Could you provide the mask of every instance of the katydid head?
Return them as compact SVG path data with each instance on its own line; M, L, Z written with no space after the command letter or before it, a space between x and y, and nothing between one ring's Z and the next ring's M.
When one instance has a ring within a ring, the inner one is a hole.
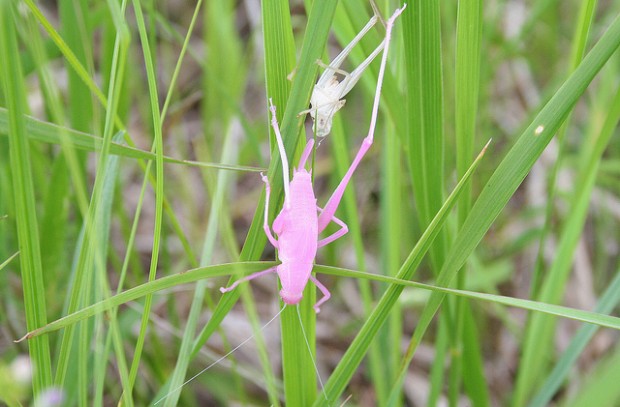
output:
M312 179L311 171L307 170L304 168L297 168L294 173L293 178L296 182L310 183Z

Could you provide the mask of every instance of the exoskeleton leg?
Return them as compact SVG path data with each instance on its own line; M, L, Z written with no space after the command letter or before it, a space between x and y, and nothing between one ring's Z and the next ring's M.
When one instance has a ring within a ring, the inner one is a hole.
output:
M353 49L371 28L375 25L378 20L377 15L373 15L366 25L362 29L344 49L332 60L317 82L317 86L325 87L331 78L338 70L344 61Z

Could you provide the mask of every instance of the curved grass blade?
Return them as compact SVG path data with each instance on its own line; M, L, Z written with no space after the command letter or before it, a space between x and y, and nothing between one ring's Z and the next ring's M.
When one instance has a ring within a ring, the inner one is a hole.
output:
M393 285L404 286L422 289L444 294L448 294L471 299L493 302L499 304L555 316L558 316L603 327L620 330L620 317L612 316L596 312L582 310L553 304L549 304L536 301L503 296L494 294L490 294L449 288L405 280L384 275L380 275L345 269L320 265L315 266L316 272L332 275L351 278L363 278L371 280L389 283Z
M30 116L24 115L27 132L30 139L52 144L61 144L63 134L70 144L77 149L97 152L102 149L103 139L83 132L36 119ZM183 165L228 170L250 172L258 172L263 171L266 169L246 166L232 165L185 160L164 156L164 162ZM122 144L112 142L110 145L110 154L139 159L150 160L156 160L156 154ZM9 126L9 113L7 109L0 107L0 135L4 135L8 134Z
M539 391L527 406L532 407L543 407L549 405L551 400L566 379L574 364L581 355L586 346L597 331L599 327L592 325L582 326L573 338L554 368L542 385ZM612 312L615 307L620 303L620 269L618 269L615 277L601 297L595 309L595 313L604 314Z
M128 302L145 296L167 288L171 288L180 285L195 282L202 279L234 274L242 274L251 273L272 267L277 263L273 262L243 262L239 263L231 263L193 269L185 272L161 278L135 287L127 290L121 293L75 312L28 333L18 341L29 339L61 329L74 324L80 321Z

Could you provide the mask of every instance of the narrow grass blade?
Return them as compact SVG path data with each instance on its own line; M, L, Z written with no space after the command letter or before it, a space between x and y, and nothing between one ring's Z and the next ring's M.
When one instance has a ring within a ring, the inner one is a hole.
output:
M474 151L479 98L483 18L483 0L458 2L456 34L455 91L456 170L459 178L466 172L474 156ZM454 405L460 395L461 379L473 404L477 406L490 406L487 384L484 374L479 342L475 340L477 325L468 323L474 320L471 309L462 298L455 301L456 326L451 355L449 392L450 402ZM465 189L458 205L458 221L460 225L464 222L472 205L470 184ZM466 283L467 265L459 274L457 288L464 288Z
M47 323L47 312L41 259L39 230L37 221L36 204L30 157L30 148L28 142L24 118L26 111L26 96L18 53L18 46L16 37L15 16L12 8L16 3L3 0L0 4L0 59L6 62L0 64L0 72L4 96L9 109L9 149L15 205L18 240L20 248L20 261L27 329L33 329L43 326ZM34 368L32 382L34 395L37 396L52 384L51 361L49 342L48 338L38 338L28 345L31 361Z
M156 292L162 290L184 284L195 282L199 280L220 276L246 274L266 269L275 265L275 262L241 262L235 263L223 264L189 270L182 273L164 277L135 287L97 303L84 308L28 333L21 340L30 339L45 334L73 325L77 322L126 303Z
M145 23L140 2L135 0L133 4L140 36L147 76L154 133L154 146L156 154L155 167L156 167L155 204L155 216L151 257L148 280L151 281L155 280L159 258L163 216L164 186L162 121L160 112L157 83L153 58L147 36ZM152 295L146 295L140 330L135 346L134 355L129 376L130 387L123 389L124 393L132 394L132 388L137 376L140 362L142 349L145 341L152 301Z
M99 206L104 187L104 182L113 134L114 125L118 104L120 84L122 83L122 75L124 71L129 39L128 31L119 31L116 39L114 56L111 65L111 76L106 109L103 140L93 189L87 215L84 220L84 231L83 244L76 246L76 261L75 270L68 300L67 313L74 312L92 300L88 294L92 293L91 289L93 280L93 261L99 261L106 256L96 250L99 248L97 241L101 218L101 214ZM74 343L77 339L78 354L88 354L88 327L79 326L80 336L79 341L75 336L74 326L70 326L64 333L61 341L55 381L60 386L65 386L69 367L76 370L70 384L78 383L86 377L86 369L87 357L81 358L75 363L70 363L71 359L75 354ZM87 402L87 386L77 386L81 404Z
M19 252L16 252L8 258L1 264L0 265L0 270L1 270L5 267L15 258L19 255Z
M63 135L66 136L71 146L77 149L98 152L102 149L103 139L89 134L72 129L47 122L41 121L35 118L25 115L24 117L27 131L30 139L52 144L61 144ZM212 163L178 159L170 157L164 155L163 160L168 163L200 167L238 171L257 172L263 171L266 169L253 167ZM118 155L130 158L149 160L156 160L156 154L133 147L117 143L110 143L110 154ZM0 136L8 134L9 126L8 120L9 114L7 109L0 107Z
M422 229L426 228L442 205L444 190L444 147L443 110L443 89L439 2L431 0L412 1L410 9L403 13L402 19L405 50L405 66L407 90L406 97L408 125L406 141L410 170L413 186L417 212ZM434 273L438 273L443 263L447 248L446 234L441 230L436 241L432 246L430 252Z
M288 140L298 140L299 130L292 132L285 130L283 118L289 97L290 87L289 75L293 74L298 82L298 75L303 75L302 71L295 73L295 49L288 0L262 2L263 39L265 46L265 69L267 97L280 109L276 111L279 122L282 126L282 133L285 144ZM307 405L308 398L312 399L316 393L314 382L314 372L310 367L310 360L308 352L301 344L303 340L295 307L288 307L281 313L282 365L285 398L290 405ZM282 180L280 160L273 130L269 128L272 164L270 168L271 180L279 181L280 186ZM309 302L314 295L309 295L297 306L302 308L303 320L308 322L307 329L311 334L310 343L314 348L314 322L308 319ZM295 149L287 149L289 160L293 159ZM279 197L272 202L279 202L280 192L274 192L272 196ZM278 212L277 205L270 212L272 220L274 213ZM279 163L274 173L274 162ZM291 174L284 174L288 179ZM307 30L311 27L309 22ZM304 63L302 58L300 64Z
M560 388L570 372L575 363L598 329L598 327L593 325L586 325L581 328L573 338L568 346L545 381L540 387L539 391L532 399L528 406L531 407L543 407L548 405L553 397ZM606 314L611 313L616 306L620 303L620 269L618 269L615 278L609 285L601 297L595 309L595 313Z
M561 405L568 407L613 406L617 406L620 401L620 388L617 384L617 379L620 375L620 346L616 345L594 368L589 371L587 376L578 390L576 396L566 396L568 400Z
M399 278L327 266L317 265L316 267L318 272L337 276L353 278L362 278L393 284L389 287L398 286L404 286L418 288L432 291L437 293L453 295L478 300L486 301L554 316L558 316L603 327L620 330L620 317L612 316L596 312L588 311L552 304L542 303L542 302L477 292L449 288L410 281Z
M88 23L88 3L77 1L58 1L60 28L59 37L65 41L67 49L71 51L79 64L89 70L80 74L75 69L71 69L71 63L67 63L67 100L63 102L72 108L68 110L69 120L72 128L87 131L93 128L95 108L88 84L81 79L86 75L89 79L95 76L92 72L94 63L90 40L93 36L92 25ZM36 16L41 24L40 16ZM30 4L31 8L35 5Z

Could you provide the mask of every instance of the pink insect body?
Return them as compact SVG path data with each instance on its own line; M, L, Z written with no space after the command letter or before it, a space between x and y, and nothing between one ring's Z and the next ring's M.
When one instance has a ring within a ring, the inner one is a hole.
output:
M312 186L311 172L304 168L314 145L314 139L309 140L300 159L299 166L293 170L293 179L289 182L288 162L276 116L276 109L270 99L271 120L282 161L283 169L285 199L283 208L273 222L273 230L278 238L274 237L268 223L268 211L270 195L270 186L267 177L261 176L266 185L266 201L263 227L269 241L278 251L281 264L272 268L252 274L236 281L229 287L219 289L223 293L233 290L240 283L270 273L277 272L282 286L280 295L285 304L296 305L302 300L303 291L309 280L313 282L324 295L313 307L318 314L322 304L330 298L330 291L311 274L317 249L336 240L348 232L346 223L334 216L347 186L355 170L373 142L381 89L387 60L391 31L394 21L407 6L396 10L386 23L386 34L370 124L369 132L347 172L323 209L317 206L317 202ZM319 240L319 236L332 221L341 227L331 235Z
M282 262L276 269L282 285L280 296L286 304L297 304L301 299L303 290L311 274L318 246L318 216L316 206L316 200L311 181L311 173L302 168L298 168L294 173L289 192L292 198L289 205L285 206L273 222L273 231L278 235L278 249L279 257Z

